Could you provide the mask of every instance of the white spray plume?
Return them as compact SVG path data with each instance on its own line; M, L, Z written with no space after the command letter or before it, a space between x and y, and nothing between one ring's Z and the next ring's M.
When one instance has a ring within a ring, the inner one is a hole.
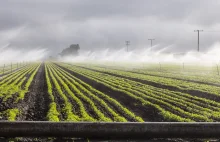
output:
M2 47L4 48L0 48L0 64L6 64L11 62L15 63L15 62L32 61L39 61L43 59L47 56L48 52L46 49L38 48L40 49L34 49L26 51L22 50L18 50L9 48Z
M32 48L24 48L22 49L14 46L10 44L11 42L12 41L20 36L25 30L27 26L28 25L22 25L24 26L17 27L13 29L2 31L0 33L0 65L5 64L12 63L10 62L16 63L26 61L36 61L44 59L47 55L48 53L47 49L40 48L42 47L30 49Z
M149 63L159 63L157 62L166 63L189 63L203 65L209 65L218 64L220 60L220 43L215 43L214 45L210 47L208 51L204 52L188 51L190 52L182 53L176 53L166 52L172 45L163 48L155 51L155 47L153 51L149 48L142 49L138 49L127 52L125 48L122 48L118 50L102 49L104 50L94 51L80 51L80 52L79 56L73 57L67 57L59 59L62 61L74 62L78 62L97 61L99 62L101 61L124 62L131 62L136 63L140 62L140 63L144 62Z

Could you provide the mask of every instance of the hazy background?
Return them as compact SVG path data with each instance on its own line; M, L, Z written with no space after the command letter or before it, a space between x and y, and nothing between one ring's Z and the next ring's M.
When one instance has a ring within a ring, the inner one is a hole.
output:
M193 51L197 50L197 34L193 30L200 29L205 30L200 35L200 48L202 52L206 52L209 48L217 45L220 40L220 9L220 0L8 0L0 2L0 60L7 58L6 55L10 56L9 51L14 51L10 58L18 57L22 60L31 57L35 60L47 56L56 54L60 52L71 44L76 43L80 44L82 52L103 50L103 52L107 49L120 50L125 47L125 40L130 40L131 44L129 50L133 50L146 49L150 47L150 42L147 38L155 38L153 51L157 51L166 47L165 52L170 52L175 53ZM24 57L20 55L29 55Z

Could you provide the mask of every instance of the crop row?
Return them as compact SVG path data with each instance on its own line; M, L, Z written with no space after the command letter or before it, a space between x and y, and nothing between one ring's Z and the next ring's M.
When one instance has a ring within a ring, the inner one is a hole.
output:
M1 97L6 97L12 95L16 93L20 93L18 92L22 91L21 86L24 81L26 78L26 74L28 74L32 72L36 67L32 66L31 66L24 68L24 69L17 72L10 76L10 77L2 79L0 83L1 85Z
M6 83L8 81L12 79L17 77L25 71L29 69L29 68L33 66L34 65L30 65L28 66L27 66L21 69L6 75L2 76L0 80L0 85L2 85Z
M169 72L153 70L153 71L142 68L127 68L125 67L123 68L119 66L110 66L102 64L93 64L95 65L84 64L80 63L82 64L76 64L79 66L93 68L95 67L95 69L101 69L102 71L107 68L108 68L108 71L121 71L133 73L144 75L154 76L161 77L169 78L174 79L181 80L185 80L194 82L198 82L206 84L212 84L218 86L219 86L220 81L220 77L217 75L210 74L206 73L207 74L198 74L195 72L188 73L182 72L169 71Z
M213 95L220 96L220 87L206 84L197 83L181 80L168 78L162 77L153 76L130 72L118 70L106 69L90 66L89 68L98 71L105 73L108 73L118 75L125 77L128 77L134 79L138 79L142 81L146 81L150 83L154 83L158 85L158 86L162 85L166 87L166 88L173 87L183 91L197 91L210 94L211 95Z
M4 103L10 106L13 104L16 104L24 99L25 94L27 93L30 85L33 80L34 77L39 68L40 64L36 63L32 64L31 64L21 69L14 72L9 75L4 76L0 81L1 86L0 89L0 97L2 101L1 103ZM16 119L17 115L21 113L21 111L17 108L13 108L9 107L9 108L0 112L0 116L4 116L9 120L13 121ZM9 103L7 100L11 98L14 101L12 102Z
M83 82L77 78L76 78L67 72L52 64L48 63L46 69L47 68L50 76L57 91L61 97L64 103L64 107L62 110L63 110L66 115L66 120L73 121L108 121L106 122L115 121L123 122L127 121L124 117L132 118L133 121L144 121L139 117L135 116L132 112L125 108L119 103L115 100L93 88L84 82ZM68 117L68 113L64 110L67 110L65 108L69 105L72 107L69 107L75 109L75 116L73 120L69 119L67 119ZM119 113L125 115L125 117L121 116L116 112L114 110L112 107L113 105L117 107L118 108L117 110L121 112ZM73 107L71 102L73 102L79 107ZM52 88L48 92L52 92L53 95L53 90ZM65 92L67 93L62 93Z
M128 95L140 101L144 104L152 105L160 111L166 118L177 121L219 121L219 103L206 99L192 96L188 94L183 94L185 93L171 91L154 87L144 84L127 79L122 78L93 71L75 67L69 67L68 68L77 73L87 77L105 85L111 88L119 91L124 92ZM170 113L170 116L165 115L166 113ZM147 101L147 103L144 102Z

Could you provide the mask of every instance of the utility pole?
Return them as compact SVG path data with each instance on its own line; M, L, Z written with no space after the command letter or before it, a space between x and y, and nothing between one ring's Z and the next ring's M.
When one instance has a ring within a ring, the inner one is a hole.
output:
M199 46L199 33L203 31L204 30L194 30L194 32L198 32L198 53L200 51Z
M152 41L156 39L147 39L151 41L151 51L152 49Z
M128 51L128 46L130 45L130 41L125 41L127 48L127 53Z

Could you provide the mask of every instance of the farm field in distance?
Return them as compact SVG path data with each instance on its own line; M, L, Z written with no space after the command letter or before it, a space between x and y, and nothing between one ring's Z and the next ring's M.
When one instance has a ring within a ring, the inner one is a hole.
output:
M97 122L188 122L216 122L220 121L220 77L217 73L215 68L211 68L202 72L188 68L177 69L172 65L155 67L146 64L134 67L130 64L102 63L79 63L51 62L35 62L24 65L14 70L1 75L0 82L0 120L19 121L52 121L56 122L63 121L80 122L78 121Z

